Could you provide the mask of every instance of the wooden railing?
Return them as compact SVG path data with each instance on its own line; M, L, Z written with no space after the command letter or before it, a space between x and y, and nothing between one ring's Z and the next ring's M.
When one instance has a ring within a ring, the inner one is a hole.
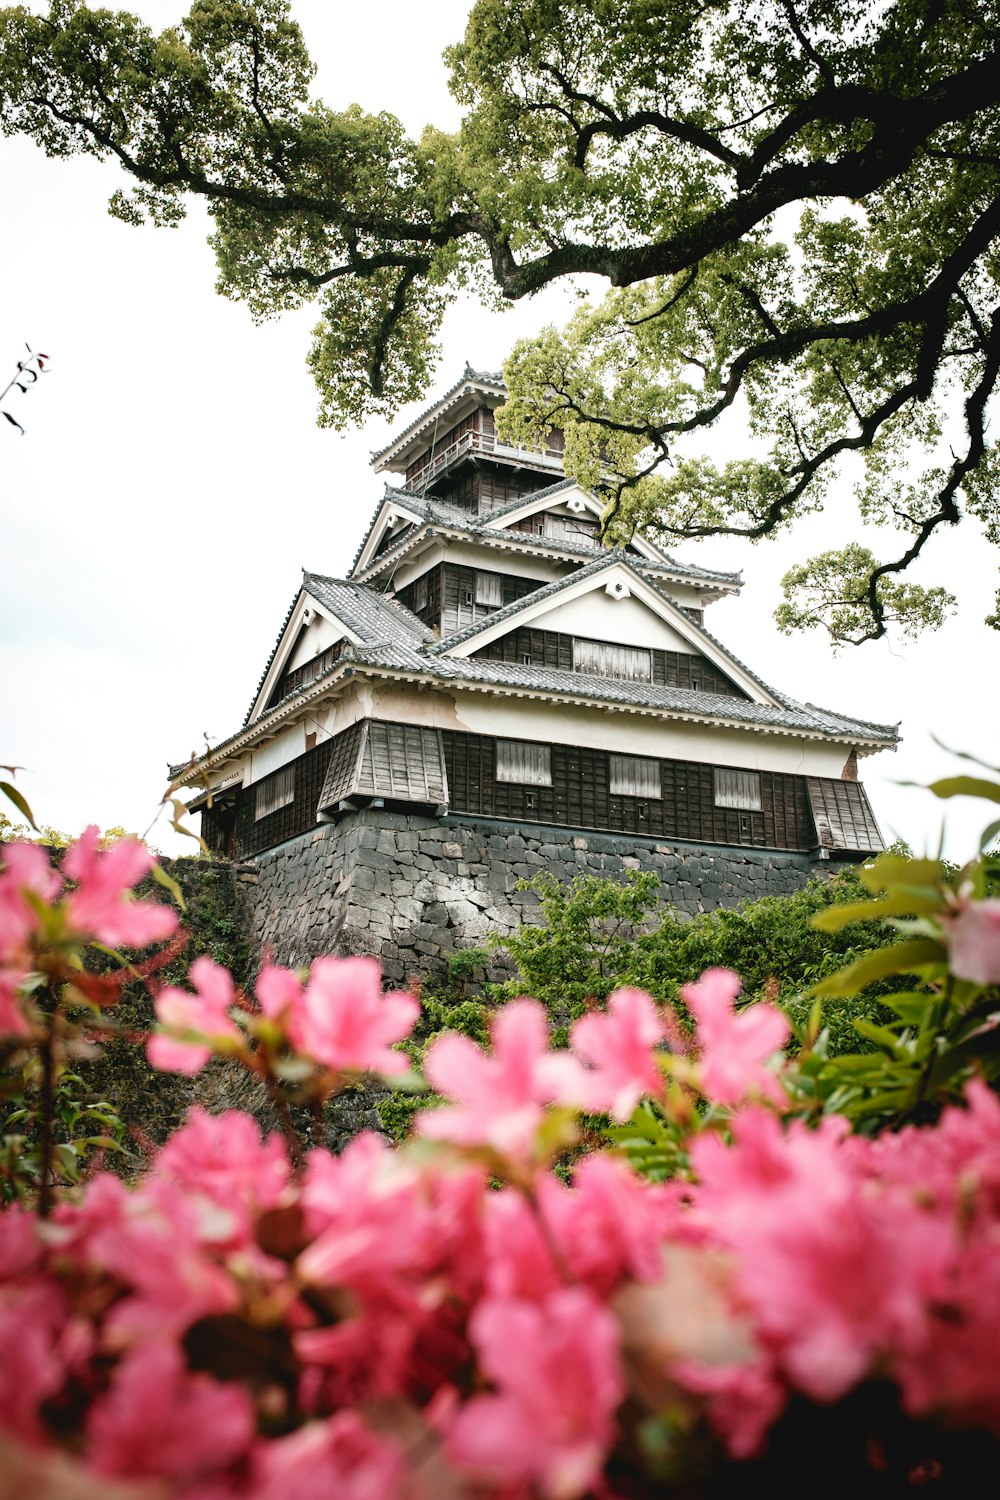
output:
M505 461L526 463L533 467L543 467L561 471L563 464L563 452L550 448L538 449L507 445L500 442L491 434L472 431L464 434L458 439L408 471L406 483L409 488L416 482L425 487L442 471L448 467L459 457L468 452L482 453Z

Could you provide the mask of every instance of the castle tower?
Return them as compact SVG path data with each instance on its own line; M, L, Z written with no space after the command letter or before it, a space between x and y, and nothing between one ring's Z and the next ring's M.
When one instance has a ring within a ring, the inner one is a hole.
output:
M799 703L764 682L704 627L705 612L718 598L739 592L741 578L678 561L639 533L624 550L599 544L600 502L563 475L559 433L539 452L500 443L493 416L505 393L499 376L466 370L463 378L372 459L375 471L403 476L387 488L346 579L304 572L242 729L175 775L194 790L208 847L256 862L260 930L279 958L299 962L327 949L332 924L346 906L345 940L352 950L378 952L393 978L522 917L518 878L545 867L560 875L657 869L666 899L692 911L802 885L817 860L863 859L883 845L857 770L858 757L896 744L896 730Z

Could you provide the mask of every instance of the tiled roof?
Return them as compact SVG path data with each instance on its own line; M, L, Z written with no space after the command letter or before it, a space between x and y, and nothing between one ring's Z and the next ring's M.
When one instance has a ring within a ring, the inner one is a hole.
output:
M424 623L399 601L388 597L364 585L348 580L333 579L303 571L303 582L291 601L257 686L243 722L246 728L303 589L335 615L351 633L360 636L365 643L394 642L398 644L417 644L433 641L434 635Z
M678 710L698 716L831 734L839 738L856 734L861 738L879 738L891 743L898 739L897 726L873 724L805 706L765 705L727 695L594 676L558 669L498 662L481 658L456 659L436 656L433 669L442 676L539 691L550 691L577 697L645 707Z
M360 583L303 572L303 587L342 622L350 632L357 635L367 644L387 642L409 645L434 640L433 632L411 611L399 601Z
M385 498L398 496L400 504L420 517L425 524L440 524L461 532L473 542L492 542L496 540L514 538L527 549L534 545L544 551L556 551L585 559L606 559L623 550L562 538L540 538L527 533L509 532L490 527L489 522L497 516L516 509L537 498L537 494L528 495L502 509L475 516L434 496L420 496L399 487L387 486ZM629 560L640 571L660 572L671 576L702 582L741 585L741 574L711 570L664 555L664 562L629 555ZM371 533L370 527L352 562L352 574ZM393 552L392 547L376 561L380 569L391 561ZM553 491L570 486L568 481L549 488ZM377 565L374 558L365 571Z
M445 405L469 383L491 387L500 393L504 393L506 389L500 372L486 372L474 371L468 363L461 378L414 419L403 431L399 433L383 448L372 453L372 464L376 464L380 458L389 453L427 424L437 411Z

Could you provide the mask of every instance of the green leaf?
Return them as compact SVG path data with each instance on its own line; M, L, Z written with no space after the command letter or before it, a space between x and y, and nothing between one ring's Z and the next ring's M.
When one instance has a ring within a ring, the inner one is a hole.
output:
M30 807L27 801L17 788L7 781L0 781L0 790L26 819L31 828L37 832L40 832Z
M942 905L940 891L930 888L910 887L893 890L890 894L880 899L855 903L835 905L817 913L812 919L811 925L819 931L834 932L855 922L880 919L895 916L906 916L919 913L930 914L939 911Z
M859 1034L875 1042L895 1056L898 1052L900 1039L894 1031L887 1027L883 1027L862 1018L856 1018L853 1024Z
M942 862L937 860L912 858L905 856L882 854L870 865L862 866L858 873L861 881L869 890L884 891L896 886L921 889L939 887L946 879L946 869Z
M158 861L151 866L150 874L155 882L170 893L180 910L185 912L186 904L182 890L177 880L168 873Z
M1000 784L981 778L969 776L955 776L940 779L929 784L927 789L939 798L944 799L962 795L978 798L1000 803Z
M920 1025L926 1017L930 1008L934 1002L934 997L926 993L906 991L879 997L879 1003L894 1011L908 1025Z
M944 968L947 956L943 945L930 938L920 938L878 950L872 950L854 963L823 980L810 991L814 995L844 997L853 996L869 985L892 975L918 972L925 968Z

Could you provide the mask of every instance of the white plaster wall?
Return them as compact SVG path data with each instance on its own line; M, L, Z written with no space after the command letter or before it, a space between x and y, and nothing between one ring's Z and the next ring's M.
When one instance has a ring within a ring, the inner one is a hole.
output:
M621 644L698 654L697 649L644 603L634 597L615 599L606 594L602 585L578 599L559 604L531 622L537 627Z
M303 753L305 749L305 731L301 723L279 735L275 740L253 751L252 756L250 782L254 783L282 767Z
M289 658L286 665L289 671L303 665L329 646L343 638L344 631L339 627L335 626L324 616L316 613L311 623L306 627Z
M839 778L850 747L795 737L655 719L639 715L480 694L388 686L374 692L352 717L337 721L337 733L365 711L380 719L501 737L552 742L630 754Z

